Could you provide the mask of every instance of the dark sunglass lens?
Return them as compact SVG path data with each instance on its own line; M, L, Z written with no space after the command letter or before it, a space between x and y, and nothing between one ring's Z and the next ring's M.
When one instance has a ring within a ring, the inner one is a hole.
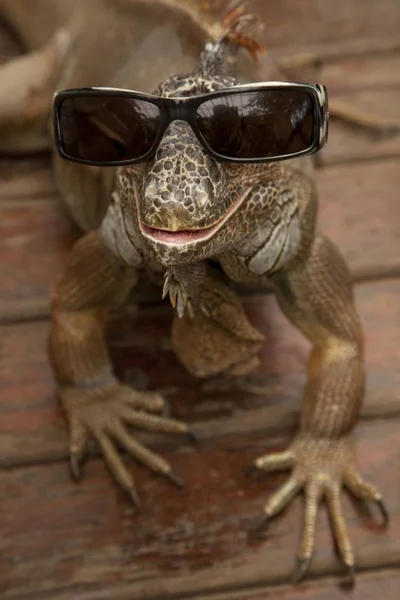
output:
M271 89L230 94L206 101L198 108L196 118L198 127L206 142L213 151L228 158L258 159L279 157L304 151L312 147L314 135L314 105L312 95L306 91L289 89Z
M60 104L58 116L60 144L65 154L75 159L100 163L105 162L114 162L138 159L146 154L152 147L156 139L160 121L160 113L157 106L147 101L125 97L81 94L64 99Z

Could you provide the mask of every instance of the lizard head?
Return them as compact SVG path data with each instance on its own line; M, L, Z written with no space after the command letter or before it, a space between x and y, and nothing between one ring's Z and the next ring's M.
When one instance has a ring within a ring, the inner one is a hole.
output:
M183 121L173 121L168 127L153 158L143 163L121 168L119 172L117 187L119 195L124 200L123 204L136 203L126 214L135 214L137 225L147 252L166 266L179 262L190 262L207 258L223 251L227 246L240 239L246 231L246 222L251 206L246 202L253 187L259 183L261 172L265 178L267 170L276 171L276 164L242 164L217 161L204 150L189 124ZM236 83L235 78L224 73L226 61L226 44L220 42L208 43L202 54L200 68L194 73L170 77L157 88L155 94L162 97L189 97L230 87Z

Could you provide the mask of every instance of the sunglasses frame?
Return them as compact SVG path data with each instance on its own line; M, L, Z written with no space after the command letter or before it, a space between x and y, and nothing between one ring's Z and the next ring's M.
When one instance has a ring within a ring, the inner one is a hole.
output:
M56 148L62 158L75 162L97 166L109 166L113 167L143 162L154 156L167 128L171 122L178 120L188 123L204 150L219 162L244 163L253 163L272 162L285 160L314 153L324 146L327 140L329 114L328 110L327 91L324 85L305 83L296 83L280 81L258 82L248 84L241 84L192 97L178 97L166 98L132 90L106 87L92 87L68 89L56 92L53 98L53 125ZM233 158L222 155L210 148L197 125L196 118L197 109L206 101L216 98L224 97L250 91L268 91L281 89L307 92L313 101L314 117L313 140L310 148L297 152L278 156L262 158ZM107 96L143 100L147 101L158 107L160 114L159 130L151 149L139 158L119 161L94 161L76 158L65 152L62 146L62 139L60 123L60 106L65 99L81 96Z

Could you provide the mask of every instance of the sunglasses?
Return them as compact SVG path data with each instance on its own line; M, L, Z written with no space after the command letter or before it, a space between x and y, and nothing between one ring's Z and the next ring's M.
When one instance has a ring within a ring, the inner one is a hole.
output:
M55 140L58 151L63 158L91 165L112 166L136 163L150 159L156 152L162 138L171 122L182 121L188 123L204 150L217 160L243 163L276 161L313 153L322 147L327 140L328 120L327 92L324 86L313 84L302 84L283 82L269 82L240 85L193 97L179 98L165 98L133 91L110 88L86 88L61 91L55 94L53 108Z

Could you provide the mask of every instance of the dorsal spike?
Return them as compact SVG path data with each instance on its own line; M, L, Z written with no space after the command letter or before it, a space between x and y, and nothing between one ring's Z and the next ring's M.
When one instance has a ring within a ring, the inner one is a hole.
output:
M255 61L259 61L259 54L266 54L266 49L255 39L250 36L263 29L263 24L258 17L246 11L248 0L232 0L226 4L226 0L202 0L202 9L215 14L222 8L222 13L217 17L222 24L223 30L214 41L207 43L201 56L201 70L207 74L223 70L223 68L228 56L242 47L248 51Z

